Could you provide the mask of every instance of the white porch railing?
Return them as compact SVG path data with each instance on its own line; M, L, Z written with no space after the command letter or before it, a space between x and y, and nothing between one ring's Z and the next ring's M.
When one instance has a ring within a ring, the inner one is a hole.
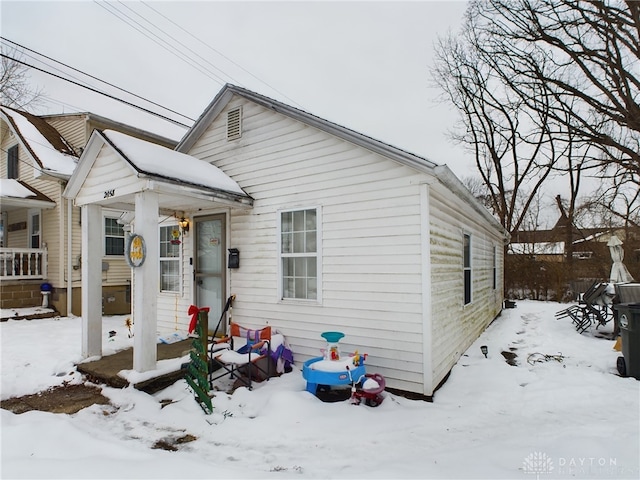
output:
M47 249L21 248L0 248L0 280L37 279L45 279L47 275Z

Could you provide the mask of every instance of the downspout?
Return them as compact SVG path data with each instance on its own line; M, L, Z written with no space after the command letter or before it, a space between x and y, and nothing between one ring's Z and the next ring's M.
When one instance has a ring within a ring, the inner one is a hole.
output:
M72 247L72 199L68 198L67 201L67 316L72 316L72 300L73 296L72 292L73 286L73 282L72 277L73 273L72 260L73 256Z

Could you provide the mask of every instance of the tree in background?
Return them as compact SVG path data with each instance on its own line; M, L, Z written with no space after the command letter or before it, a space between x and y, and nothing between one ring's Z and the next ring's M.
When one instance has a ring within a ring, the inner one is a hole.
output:
M632 1L560 0L549 1L531 0L474 0L467 11L467 28L473 28L484 58L491 63L493 69L503 71L510 88L529 108L539 109L538 97L542 88L552 99L551 108L544 106L544 113L555 123L564 125L575 141L587 145L597 145L599 152L591 158L600 168L599 175L620 182L640 184L640 41L640 3Z
M466 22L459 37L450 36L440 41L436 48L436 63L432 73L433 79L443 92L444 100L453 104L460 111L461 121L450 134L453 140L463 145L473 154L477 169L486 190L485 203L508 231L512 233L521 228L528 210L544 182L554 171L554 167L565 153L556 138L557 132L548 115L552 99L544 89L540 89L536 109L531 108L510 88L504 71L500 70L486 57L472 23Z
M629 233L638 224L640 167L640 3L618 0L609 2L562 0L471 0L461 32L442 39L436 47L436 64L432 72L433 79L443 92L443 98L456 107L460 114L460 121L450 136L472 152L485 190L480 196L511 234L525 226L540 191L556 197L566 230L567 260L573 260L574 226L624 226ZM586 177L598 178L599 188L587 198L580 192ZM550 180L561 176L568 188L553 192Z
M42 89L35 89L30 85L28 71L28 67L15 60L21 60L16 49L3 49L0 55L0 104L21 110L28 110L39 105L42 101L43 93Z

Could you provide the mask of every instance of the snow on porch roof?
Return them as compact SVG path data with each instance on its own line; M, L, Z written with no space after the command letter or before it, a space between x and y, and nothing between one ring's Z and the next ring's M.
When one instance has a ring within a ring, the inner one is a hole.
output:
M207 162L185 154L112 130L104 130L102 134L112 146L118 150L139 172L213 189L229 192L243 196L248 196L236 182L215 166Z
M23 207L26 208L30 207L37 208L52 208L56 205L54 201L34 188L25 183L15 179L0 179L0 201L3 211L13 208Z

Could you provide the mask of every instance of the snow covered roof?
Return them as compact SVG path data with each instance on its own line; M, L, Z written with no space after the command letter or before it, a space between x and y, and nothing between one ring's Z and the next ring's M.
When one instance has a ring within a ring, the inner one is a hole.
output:
M104 130L102 134L133 166L139 172L192 184L242 195L246 195L239 185L218 168L212 164L189 155L118 132L111 130Z
M77 158L73 149L57 130L39 117L4 106L0 106L0 115L6 122L11 130L20 140L22 144L37 165L44 173L60 177L70 177L75 169L77 162Z
M216 204L233 205L240 208L250 208L254 200L243 191L241 187L216 166L192 156L119 132L107 129L103 131L94 130L79 161L78 166L66 186L63 197L75 199L78 205L97 204L123 210L131 209L134 204L136 193L145 190L153 190L159 194L159 206L162 211L191 211L209 208ZM96 163L112 157L108 162L110 170L119 169L113 180L116 194L104 196L94 185L85 188L85 182L90 175ZM123 183L127 184L127 188L119 188Z
M26 207L37 208L54 208L55 202L45 195L23 182L13 179L0 179L0 198L3 212L12 208Z

